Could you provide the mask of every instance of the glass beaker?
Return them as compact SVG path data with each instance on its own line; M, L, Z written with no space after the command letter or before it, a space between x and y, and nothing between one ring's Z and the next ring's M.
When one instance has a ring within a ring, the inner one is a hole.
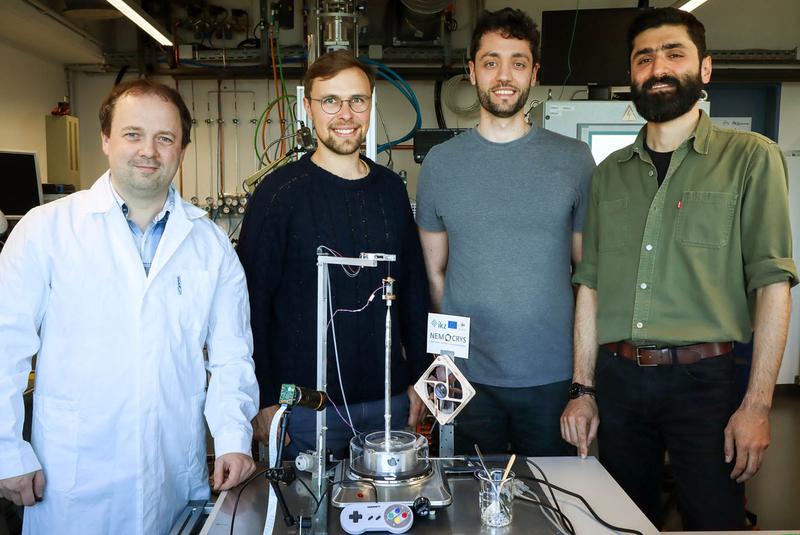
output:
M476 471L475 475L479 482L479 506L481 521L484 525L494 527L501 527L509 525L513 518L513 491L515 474L510 471L504 480L503 475L504 469L491 469L488 473L483 469Z

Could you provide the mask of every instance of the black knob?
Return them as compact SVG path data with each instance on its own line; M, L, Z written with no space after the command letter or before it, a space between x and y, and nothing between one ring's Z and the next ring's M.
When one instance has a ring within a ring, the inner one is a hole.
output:
M431 510L431 502L427 497L421 496L415 499L411 507L414 513L418 517L427 517Z

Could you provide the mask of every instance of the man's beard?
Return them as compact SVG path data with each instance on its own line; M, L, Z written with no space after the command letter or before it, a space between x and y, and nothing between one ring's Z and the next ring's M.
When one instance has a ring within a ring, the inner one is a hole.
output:
M326 136L318 136L318 141L334 153L340 155L349 155L359 151L361 146L365 140L365 133L364 128L360 125L336 125L339 129L343 126L359 128L359 133L358 137L343 139L338 138L331 130L333 127L328 128Z
M640 86L632 83L631 88L632 99L640 115L649 122L661 123L670 121L685 114L693 108L702 95L703 84L699 71L695 74L688 74L679 79L672 76L653 77L649 79ZM649 89L658 84L668 84L675 88L675 92L664 92L650 93Z
M476 85L477 93L481 107L485 109L494 116L501 118L505 118L512 117L524 107L530 91L530 87L520 90L514 86L506 85L498 86L487 91L485 91ZM495 103L492 99L492 91L501 87L508 87L517 90L517 100L507 103Z

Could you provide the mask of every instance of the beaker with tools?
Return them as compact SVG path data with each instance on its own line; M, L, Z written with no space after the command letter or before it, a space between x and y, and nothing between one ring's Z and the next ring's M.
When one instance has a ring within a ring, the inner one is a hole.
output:
M507 470L504 478L504 470L497 469L486 470L482 469L474 472L479 482L479 506L481 521L484 525L492 527L502 527L511 524L513 517L513 503L514 473Z

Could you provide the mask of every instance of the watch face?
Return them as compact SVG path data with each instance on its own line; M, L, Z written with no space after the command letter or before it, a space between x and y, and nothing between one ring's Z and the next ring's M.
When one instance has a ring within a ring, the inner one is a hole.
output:
M581 390L581 386L577 383L572 383L569 388L569 395L570 399L576 399L580 394Z
M569 388L569 399L576 399L583 395L588 395L594 397L595 393L595 389L592 387L588 387L579 383L572 383Z

